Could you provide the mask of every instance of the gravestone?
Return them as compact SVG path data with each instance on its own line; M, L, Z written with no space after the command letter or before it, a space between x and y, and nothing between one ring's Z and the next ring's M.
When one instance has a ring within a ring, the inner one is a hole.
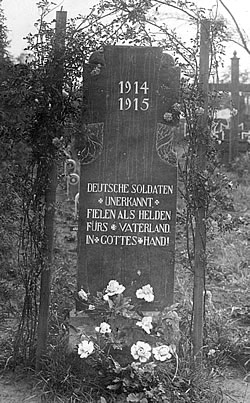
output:
M85 102L84 121L80 141L79 159L81 164L78 233L78 289L82 288L92 293L104 289L110 280L115 279L124 285L132 293L143 285L149 284L153 287L155 296L154 310L173 302L177 181L177 158L172 146L175 129L179 116L178 94L179 90L179 69L174 66L173 58L159 48L149 47L107 46L103 52L94 52L85 68L84 81L84 94Z

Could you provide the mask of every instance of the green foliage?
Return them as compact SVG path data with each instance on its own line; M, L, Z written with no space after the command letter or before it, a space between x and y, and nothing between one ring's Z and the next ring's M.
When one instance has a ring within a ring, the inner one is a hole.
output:
M249 322L249 311L247 307L243 309L235 307L227 309L216 309L211 306L207 313L206 320L206 333L207 331L206 343L204 349L208 358L207 364L210 369L222 369L229 365L238 367L244 373L248 373L250 368L249 357L249 328L246 326Z

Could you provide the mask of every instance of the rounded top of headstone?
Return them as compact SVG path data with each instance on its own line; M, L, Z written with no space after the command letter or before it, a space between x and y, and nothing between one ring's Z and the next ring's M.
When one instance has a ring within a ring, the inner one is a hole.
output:
M162 52L162 57L161 64L164 66L174 66L174 58L169 54L164 52L163 54Z

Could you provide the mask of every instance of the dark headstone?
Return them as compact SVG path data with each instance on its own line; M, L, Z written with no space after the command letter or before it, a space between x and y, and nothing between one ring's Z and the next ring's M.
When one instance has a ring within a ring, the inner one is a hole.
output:
M103 289L111 279L115 279L127 287L131 292L143 285L149 284L154 288L156 310L159 306L173 303L175 243L176 198L177 192L177 159L172 147L173 136L179 116L178 100L179 80L179 71L174 65L172 57L163 53L161 49L152 47L143 47L112 46L104 48L104 52L96 52L85 69L85 94L86 105L79 157L81 162L80 185L78 247L78 287L93 292Z

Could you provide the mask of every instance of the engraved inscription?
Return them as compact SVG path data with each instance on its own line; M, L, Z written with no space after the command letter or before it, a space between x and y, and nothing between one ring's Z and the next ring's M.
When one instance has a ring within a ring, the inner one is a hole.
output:
M154 246L167 247L170 242L170 237L173 224L172 221L173 215L171 210L166 210L167 198L175 192L174 185L162 184L149 184L107 183L87 182L87 192L93 195L92 206L86 209L86 234L85 241L86 245L92 245L96 244L122 246Z
M119 94L124 96L119 97L118 102L120 111L127 111L131 109L135 111L148 111L150 104L150 100L148 97L144 97L144 95L148 95L149 87L147 81L144 81L141 85L138 80L132 83L129 81L120 81L118 85L119 87ZM143 97L140 96L142 93Z

